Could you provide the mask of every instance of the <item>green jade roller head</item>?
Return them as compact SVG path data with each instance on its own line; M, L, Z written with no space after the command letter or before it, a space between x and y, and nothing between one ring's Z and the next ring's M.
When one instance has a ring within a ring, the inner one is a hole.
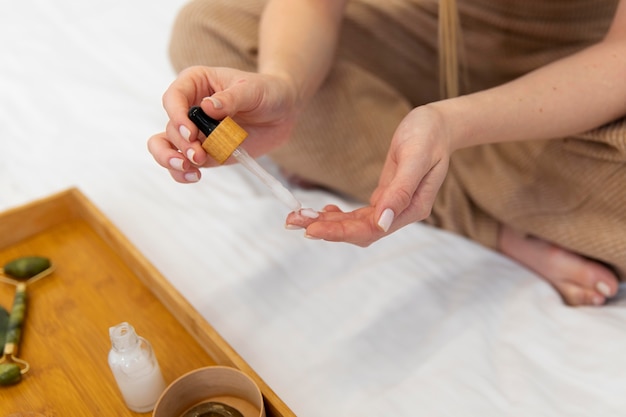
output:
M14 385L21 381L21 376L29 371L30 364L17 356L18 347L21 338L22 328L26 313L26 290L27 286L53 272L55 268L48 258L37 256L24 256L11 261L0 268L0 281L8 283L16 287L12 308L6 324L5 334L2 340L2 355L0 359L0 386Z

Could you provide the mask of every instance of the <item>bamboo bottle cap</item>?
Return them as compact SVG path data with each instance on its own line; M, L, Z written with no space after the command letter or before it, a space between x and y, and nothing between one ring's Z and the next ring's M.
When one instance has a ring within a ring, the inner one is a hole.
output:
M205 134L206 138L202 144L202 148L213 158L220 164L224 163L241 143L245 140L248 135L246 131L239 126L233 119L228 116L220 122L210 117L198 106L194 106L189 111L188 115L191 121Z

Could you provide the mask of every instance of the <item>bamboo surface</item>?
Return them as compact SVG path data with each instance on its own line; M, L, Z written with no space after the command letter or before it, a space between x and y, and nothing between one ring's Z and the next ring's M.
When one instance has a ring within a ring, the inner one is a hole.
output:
M241 128L234 120L229 117L222 120L211 134L206 138L202 144L203 149L214 159L220 164L224 163L241 143L246 139L248 135L246 131Z
M192 369L213 365L233 366L248 374L257 384L263 394L268 417L287 417L295 416L257 374L113 225L84 196L78 189L71 189L56 195L0 214L0 266L19 256L37 255L49 257L56 267L54 273L27 287L27 313L17 357L30 362L30 370L16 386L0 387L0 416L22 413L35 412L47 417L148 415L134 413L126 408L108 366L107 357L110 346L108 328L125 320L133 325L138 334L151 341L167 384ZM2 283L0 287L0 305L9 310L16 287Z

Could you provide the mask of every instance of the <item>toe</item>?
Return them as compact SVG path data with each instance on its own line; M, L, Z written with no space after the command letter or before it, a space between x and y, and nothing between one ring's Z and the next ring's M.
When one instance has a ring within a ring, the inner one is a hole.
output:
M574 283L567 281L558 281L552 283L557 291L559 292L566 305L573 306L596 306L603 305L606 301L606 297L593 289L583 287Z
M607 283L607 282L600 280L598 280L595 285L595 290L606 297L610 297L614 295L616 291L617 288L617 284L612 282ZM614 284L616 285L611 285Z

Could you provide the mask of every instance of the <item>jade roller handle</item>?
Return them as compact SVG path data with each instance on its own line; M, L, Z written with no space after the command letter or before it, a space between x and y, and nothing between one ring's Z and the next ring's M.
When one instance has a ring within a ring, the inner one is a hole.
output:
M12 309L9 317L5 343L4 354L9 355L17 356L17 348L19 344L21 333L22 325L24 321L26 310L26 283L17 283Z

